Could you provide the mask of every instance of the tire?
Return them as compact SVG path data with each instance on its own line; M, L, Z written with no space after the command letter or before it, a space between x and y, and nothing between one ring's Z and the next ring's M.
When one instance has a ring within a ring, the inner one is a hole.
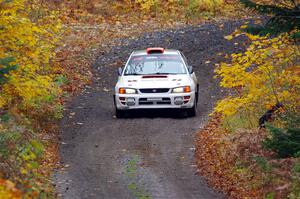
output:
M199 84L197 84L197 92L195 93L196 97L196 104L198 104L199 96Z
M113 98L115 107L115 114L116 118L124 118L126 114L125 111L126 110L118 110L116 106L116 97L114 94Z
M115 112L116 119L117 118L124 118L126 114L127 113L123 110L118 110L116 107Z
M187 112L187 116L190 117L195 117L197 114L197 101L195 98L194 105L191 109L190 107L186 112Z

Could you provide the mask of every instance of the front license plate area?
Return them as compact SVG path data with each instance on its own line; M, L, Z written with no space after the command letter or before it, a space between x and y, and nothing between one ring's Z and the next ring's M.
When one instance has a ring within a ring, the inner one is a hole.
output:
M147 98L148 103L149 102L153 102L162 101L162 98Z

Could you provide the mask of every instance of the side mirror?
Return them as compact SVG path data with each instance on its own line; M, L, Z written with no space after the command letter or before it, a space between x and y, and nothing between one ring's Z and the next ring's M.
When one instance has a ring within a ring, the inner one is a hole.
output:
M118 69L118 75L121 76L123 72L123 70L120 66Z
M193 67L192 66L188 66L188 70L191 75L194 71L193 72Z

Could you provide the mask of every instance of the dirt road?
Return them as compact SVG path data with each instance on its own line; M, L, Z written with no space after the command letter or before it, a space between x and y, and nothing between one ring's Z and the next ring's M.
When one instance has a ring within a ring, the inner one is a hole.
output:
M193 135L204 123L215 102L223 94L217 85L217 80L213 79L214 64L223 59L225 53L229 53L240 50L242 48L223 38L231 32L242 23L240 22L225 22L224 26L218 23L148 34L136 40L123 40L108 53L101 54L94 66L94 72L95 76L93 85L86 88L83 94L75 98L70 104L61 125L62 133L62 143L60 149L62 163L67 166L63 170L57 171L54 178L58 191L63 198L73 199L80 198L108 198L125 199L129 198L190 199L203 199L224 198L224 196L209 188L205 182L197 173L193 158L194 153L193 140ZM197 74L200 86L199 113L196 118L182 118L179 113L160 111L138 112L125 119L118 119L114 118L113 94L112 90L117 79L116 63L125 61L133 49L143 49L150 46L160 46L182 50Z

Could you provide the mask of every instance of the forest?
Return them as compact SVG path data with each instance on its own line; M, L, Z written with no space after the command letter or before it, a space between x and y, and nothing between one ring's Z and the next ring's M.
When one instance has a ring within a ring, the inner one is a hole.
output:
M180 0L116 0L112 1L92 0L30 0L0 0L0 198L58 198L51 177L54 169L61 168L59 161L60 130L59 121L63 118L66 105L74 96L78 95L93 82L93 66L99 54L109 51L119 39L136 39L148 32L161 31L202 24L241 20L245 19L245 23L223 38L236 46L241 38L245 39L244 51L223 54L224 61L214 64L215 79L224 91L224 96L215 103L208 122L195 136L195 157L200 174L206 178L210 186L225 193L229 198L284 198L295 199L300 198L300 51L299 43L300 35L300 2L296 0ZM116 61L117 66L123 61Z

